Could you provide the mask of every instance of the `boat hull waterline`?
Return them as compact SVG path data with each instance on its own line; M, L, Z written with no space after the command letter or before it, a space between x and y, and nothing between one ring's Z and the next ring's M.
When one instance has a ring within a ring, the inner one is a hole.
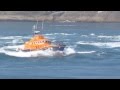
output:
M42 51L46 50L50 49L48 50L57 51L64 51L65 47L66 46L63 46L59 47L54 47L46 49L38 49L34 50L28 49L20 49L20 48L16 50L19 51L25 51L23 52L35 51L42 50Z

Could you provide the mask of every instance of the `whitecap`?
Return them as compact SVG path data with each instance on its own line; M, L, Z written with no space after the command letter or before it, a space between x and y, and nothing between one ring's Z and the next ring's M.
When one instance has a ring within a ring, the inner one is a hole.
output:
M10 56L19 57L36 57L43 56L47 57L54 56L61 56L59 55L65 56L70 55L75 53L75 50L71 48L67 48L63 51L55 51L51 50L47 49L49 50L46 50L42 51L44 50L32 51L25 52L23 51L15 51L19 48L23 48L25 46L21 45L16 45L12 46L5 46L1 48L0 49L0 53L3 53Z
M93 36L96 34L92 33L89 35Z
M86 54L95 53L97 51L80 51L82 52L78 52L76 53L82 54Z
M120 41L120 35L112 36L101 35L96 37L99 37L97 38L103 39L107 39L113 41Z
M78 41L80 42L76 42L76 44L89 45L97 46L98 47L109 48L113 48L120 47L120 42L90 42Z
M69 55L77 53L76 52L74 49L69 47L70 48L66 48L64 51L65 55Z
M89 37L86 35L81 35L81 37Z

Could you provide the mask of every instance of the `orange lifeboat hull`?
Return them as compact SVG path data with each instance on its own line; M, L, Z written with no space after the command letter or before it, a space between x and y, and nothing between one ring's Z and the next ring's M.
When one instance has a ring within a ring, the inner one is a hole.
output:
M43 36L41 35L35 35L34 37L24 44L24 48L20 50L25 51L33 51L42 50L51 49L55 51L57 50L62 51L64 50L65 46L66 45L57 45L53 44Z

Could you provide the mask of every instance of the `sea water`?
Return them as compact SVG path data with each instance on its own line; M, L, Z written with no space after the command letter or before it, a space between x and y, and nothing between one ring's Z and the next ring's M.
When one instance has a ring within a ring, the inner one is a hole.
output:
M22 47L23 44L33 36L32 27L36 22L12 21L1 21L0 24L0 78L7 79L52 79L62 79L60 78L67 79L86 79L90 78L94 79L99 78L120 78L120 23L93 23L77 22L71 23L73 22L44 22L44 26L43 30L40 30L41 35L42 34L53 42L60 41L67 45L66 46L65 50L62 52L56 52L48 50L44 51L33 51L29 52L17 51L15 50L19 47ZM38 26L41 27L41 22L39 22Z

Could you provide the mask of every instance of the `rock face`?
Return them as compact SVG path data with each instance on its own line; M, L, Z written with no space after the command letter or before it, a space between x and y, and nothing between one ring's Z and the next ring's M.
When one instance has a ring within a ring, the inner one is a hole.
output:
M74 21L72 22L76 21L91 22L120 22L120 11L0 11L0 20L31 20L33 21L38 19L40 21L44 21L42 20L49 21L67 21L65 22Z

